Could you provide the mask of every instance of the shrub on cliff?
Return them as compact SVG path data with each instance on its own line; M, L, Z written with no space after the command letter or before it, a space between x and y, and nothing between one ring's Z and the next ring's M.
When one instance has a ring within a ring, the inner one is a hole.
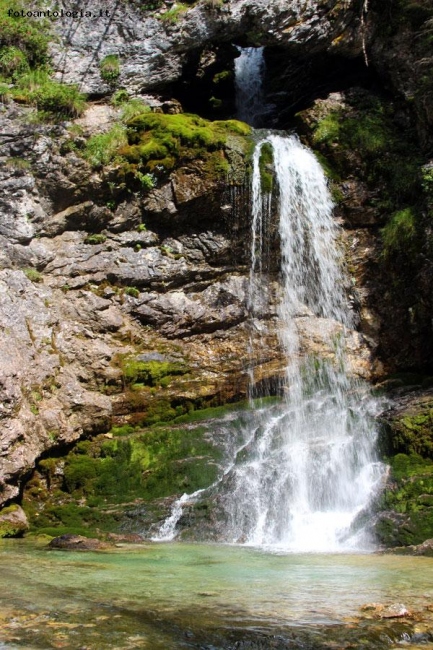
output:
M19 102L31 104L37 108L41 117L58 118L76 117L83 112L85 105L84 97L75 85L61 84L50 79L48 68L48 49L49 37L48 22L26 18L9 16L10 3L6 0L0 0L0 81L6 82L1 85L1 97L4 102L9 96ZM19 3L13 7L16 12L26 7Z
M84 111L85 105L85 100L83 96L75 85L67 85L51 80L48 74L45 70L35 70L22 75L19 79L17 85L12 94L16 100L34 105L41 112L50 116L54 116L63 118L68 117L77 117Z
M25 58L29 66L34 67L46 64L48 55L48 40L46 23L39 21L37 22L29 19L17 18L8 15L8 10L12 8L10 0L0 0L0 58L3 56L6 49L12 47L19 50ZM19 11L25 8L23 4L18 2L13 4L13 9Z
M100 65L100 74L102 79L108 83L112 84L117 80L120 75L120 63L119 59L117 55L113 54L114 55L108 55L101 60Z

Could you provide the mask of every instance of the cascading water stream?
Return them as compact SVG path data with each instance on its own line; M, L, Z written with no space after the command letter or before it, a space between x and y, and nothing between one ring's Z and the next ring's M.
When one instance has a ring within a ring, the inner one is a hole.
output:
M237 114L236 117L252 126L257 126L261 118L266 111L263 99L262 83L265 67L265 63L263 54L264 48L247 47L249 48L238 48L241 54L235 60L236 109Z
M171 513L153 539L166 540L176 537L176 527L186 504L217 494L220 507L225 511L224 541L276 548L287 551L334 551L367 549L370 541L362 525L353 526L359 514L365 512L381 483L386 470L375 454L376 431L373 416L377 407L366 386L348 376L345 360L345 338L354 323L344 295L344 280L337 243L338 230L332 215L333 206L323 171L314 155L293 136L268 133L257 145L253 156L251 258L247 307L251 325L250 350L250 382L255 384L254 367L261 348L261 313L267 309L270 290L264 262L269 245L267 227L277 206L281 247L281 295L279 303L279 336L287 361L282 404L273 407L256 409L251 402L252 416L237 441L227 443L226 464L216 482L205 490L183 496L174 503ZM238 117L254 126L265 113L262 96L263 48L244 48L235 63ZM304 342L298 325L304 319L314 320L316 333L320 332L323 354L309 355L304 353ZM272 150L275 190L266 192L262 187L260 158L264 147Z
M256 434L242 462L235 466L224 501L229 517L228 531L232 541L299 551L313 550L332 551L365 546L361 533L354 534L350 527L358 514L366 508L383 474L383 466L375 460L376 433L371 414L373 403L361 385L348 377L344 360L344 334L351 325L350 311L346 308L336 239L337 231L332 215L332 203L322 169L314 156L296 137L270 134L257 145L254 156L252 221L254 229L251 262L250 301L257 295L257 240L261 235L260 225L270 200L261 190L259 161L262 147L271 145L278 191L278 209L280 222L282 293L279 309L281 342L287 357L284 405L275 414L258 414ZM302 357L297 320L314 316L324 340L333 351L333 361Z

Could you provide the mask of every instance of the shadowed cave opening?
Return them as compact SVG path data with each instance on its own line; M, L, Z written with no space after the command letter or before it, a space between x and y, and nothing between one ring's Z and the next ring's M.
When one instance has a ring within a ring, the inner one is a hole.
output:
M264 102L271 108L262 119L260 127L281 129L290 128L294 117L297 112L307 108L318 98L325 98L329 93L343 91L355 86L378 92L383 90L383 83L372 66L367 66L362 56L352 58L320 52L313 54L299 54L280 47L265 46L264 50L265 70L263 82ZM239 40L239 44L214 43L203 49L194 50L188 53L181 79L164 90L164 95L170 95L180 101L185 112L197 114L208 119L230 119L236 117L235 61L244 45Z

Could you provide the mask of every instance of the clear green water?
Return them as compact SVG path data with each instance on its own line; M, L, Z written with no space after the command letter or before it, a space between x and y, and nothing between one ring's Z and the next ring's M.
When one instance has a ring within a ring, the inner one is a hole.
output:
M52 551L26 541L5 541L0 544L0 648L62 648L94 650L108 648L148 648L158 650L177 648L356 648L433 647L428 636L413 637L419 626L415 621L366 621L358 619L359 609L365 603L378 602L386 604L401 602L413 610L422 611L433 602L433 559L367 555L276 555L249 548L212 545L158 544L125 547L103 552L74 552ZM424 622L422 630L427 630L430 624ZM416 644L407 645L412 636Z

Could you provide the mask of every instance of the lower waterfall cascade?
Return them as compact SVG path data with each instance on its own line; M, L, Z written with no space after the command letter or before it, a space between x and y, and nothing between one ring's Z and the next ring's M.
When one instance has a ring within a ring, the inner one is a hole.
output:
M375 448L377 432L373 417L377 405L365 385L348 375L345 359L345 334L352 326L353 318L344 293L344 276L337 244L338 228L332 214L333 206L323 170L314 155L293 135L286 136L269 133L257 143L253 159L251 262L248 308L252 319L260 313L260 307L267 298L267 285L261 262L262 251L266 246L266 228L273 205L277 205L281 246L281 296L279 302L279 337L287 359L282 403L277 406L253 410L253 415L220 478L209 488L190 495L184 495L174 503L171 516L167 519L154 539L167 540L176 538L176 525L182 514L183 503L198 501L202 495L217 494L225 512L224 541L296 552L311 551L326 552L369 549L371 544L364 527L353 525L367 508L382 483L387 468L377 459ZM316 318L324 337L333 352L332 359L302 355L297 320L305 316ZM260 158L264 146L272 149L275 190L266 192L262 190Z

